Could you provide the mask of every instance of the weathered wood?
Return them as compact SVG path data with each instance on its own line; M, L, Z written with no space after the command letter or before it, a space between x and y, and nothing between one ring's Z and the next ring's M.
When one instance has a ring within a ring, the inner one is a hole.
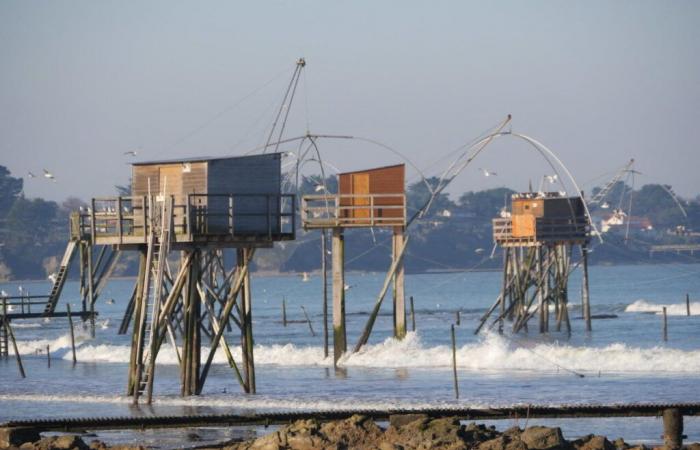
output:
M381 307L381 305L398 266L401 262L405 253L410 236L406 236L401 247L393 261L385 279L383 286L379 294L372 311L370 314L364 330L353 352L358 352L367 342L371 333L374 323Z
M453 323L451 326L452 357L453 378L454 382L455 398L459 400L459 389L457 372L456 353L456 345L455 328Z
M313 337L317 336L316 335L313 329L311 320L310 319L306 311L304 306L302 304L301 308L305 317L312 336Z
M67 308L68 318L70 333L72 356L73 366L77 363L75 343L74 328L72 319L71 312L70 304L68 302L66 306Z
M332 236L332 281L333 309L332 313L333 317L334 355L334 366L338 361L347 350L347 342L345 322L345 289L344 266L344 237L342 228L334 228Z
M250 274L250 269L244 271L244 281L242 293L243 301L242 305L243 321L242 319L243 329L243 348L246 384L248 388L247 393L256 393L256 389L253 348L254 348L252 317L252 308ZM243 261L247 268L251 259L247 256L253 251L249 248L242 249Z
M663 435L664 443L664 447L668 450L678 450L682 448L683 438L684 438L683 431L683 416L680 410L675 408L673 409L667 409L663 411L663 423L664 431Z
M461 319L460 310L457 310L455 313L455 322L457 326L460 326L461 324Z
M404 231L403 227L394 228L392 243L392 257L395 261L398 257L399 259L393 279L393 305L394 327L394 337L397 339L403 339L406 334L405 285L405 277L404 272L403 255L399 256L404 246Z
M134 325L132 331L131 350L127 388L127 395L134 395L136 384L138 365L139 351L138 344L141 331L139 325L141 322L141 316L144 308L143 303L145 300L144 292L145 288L145 281L147 273L147 251L141 250L139 257L139 272L137 278L133 319Z
M94 304L94 288L93 265L93 256L92 247L87 247L87 268L88 296L88 306L89 306L91 315L90 320L90 333L92 338L96 337L95 336L95 327ZM94 215L94 208L93 213Z
M51 368L51 360L50 349L50 345L48 345L46 346L47 362L47 367L50 368Z
M687 316L691 316L690 305L690 300L689 293L687 293L686 296L686 310Z
M284 327L287 327L287 323L286 304L286 297L283 296L282 309L282 322Z
M412 326L412 331L415 332L416 330L415 312L414 307L414 301L413 296L410 296L410 310Z
M666 341L668 340L668 335L667 314L667 307L664 306L662 310L663 320L663 340Z
M329 338L328 315L328 297L327 274L327 234L324 228L321 232L321 268L322 282L323 304L322 306L323 310L323 322L324 344L324 358L329 357Z
M3 317L3 323L6 332L12 344L16 359L18 369L22 378L26 378L26 376L16 341L13 331L10 325L10 321L5 317ZM4 305L3 306L4 310L6 310L6 304L3 300Z
M586 245L583 245L579 248L581 249L582 265L582 300L583 316L585 323L586 331L592 331L590 308L589 286L588 273L588 251Z

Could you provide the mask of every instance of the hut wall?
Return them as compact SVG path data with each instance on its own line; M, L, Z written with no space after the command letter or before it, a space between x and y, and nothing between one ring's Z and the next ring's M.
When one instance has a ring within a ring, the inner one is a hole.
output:
M381 208L385 206L403 206L403 199L399 197L383 197L379 194L405 194L405 165L399 165L366 170L339 174L339 194L344 195L357 195L361 197L349 198L341 198L340 207L353 205L354 209L344 211L343 218L370 218L370 209L361 207L370 205L370 198L361 196L366 195L374 195L374 217L401 217L403 213L401 209L391 209Z

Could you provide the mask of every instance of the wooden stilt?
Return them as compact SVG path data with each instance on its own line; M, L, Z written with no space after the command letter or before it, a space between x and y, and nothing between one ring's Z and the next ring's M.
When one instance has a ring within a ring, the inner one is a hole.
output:
M92 246L89 245L87 248L87 268L88 290L88 303L90 314L90 334L93 339L95 336L95 329L94 288L93 265L93 257Z
M588 252L586 244L580 246L581 251L582 263L582 302L583 316L585 323L586 331L591 331L592 329L590 309L589 284L588 275L588 265L587 256Z
M283 296L282 309L282 322L284 327L287 327L287 323L286 306L286 297Z
M668 336L667 315L667 307L664 306L662 310L663 320L663 340L664 342L668 341Z
M143 309L143 303L146 300L147 292L144 296L145 280L147 273L147 251L141 250L139 257L139 269L136 288L135 299L134 318L133 323L131 352L130 359L128 379L127 390L127 395L134 395L138 376L138 355L139 351L138 344L140 330L138 325L141 321L141 316Z
M312 323L308 315L304 306L302 304L301 308L305 317L306 320L311 333L312 337L315 337L316 336L312 326Z
M452 354L452 359L453 377L455 394L455 398L459 400L459 389L457 372L456 355L456 345L455 328L453 323L451 326L451 332Z
M329 354L329 338L328 315L328 296L327 273L327 251L326 247L327 239L327 234L324 228L321 232L321 269L322 281L323 303L323 318L324 340L324 358L327 358Z
M539 324L539 329L540 333L545 333L545 316L546 312L544 290L544 285L543 283L537 291L538 302ZM543 258L542 253L543 251L541 245L536 248L537 255L536 256L537 266L537 270L538 276L544 278L546 274L543 271Z
M412 331L415 332L416 330L415 312L414 307L414 301L413 296L410 296L410 308L412 327Z
M67 307L68 318L70 333L71 345L73 366L77 363L76 353L75 342L74 330L72 317L71 312L70 304L69 303L65 306Z
M345 295L344 264L344 237L342 228L334 228L332 236L332 279L333 309L332 313L333 317L334 367L340 358L347 350L347 342L345 321Z
M242 293L243 300L242 305L242 318L241 322L243 326L242 332L243 338L243 347L245 374L246 383L248 388L247 393L256 393L255 375L253 349L254 348L252 318L252 311L251 290L249 265L250 259L251 249L245 248L241 251L243 264L245 264L243 288Z
M18 369L22 378L26 378L26 376L16 341L13 331L10 325L10 321L5 317L3 317L3 320L6 333L8 335L13 347L13 350L15 354Z
M403 258L404 238L404 231L403 227L396 227L393 234L392 257L396 264L396 270L393 279L393 299L394 333L394 337L398 339L403 339L406 334L406 313L405 302L404 283L405 283Z

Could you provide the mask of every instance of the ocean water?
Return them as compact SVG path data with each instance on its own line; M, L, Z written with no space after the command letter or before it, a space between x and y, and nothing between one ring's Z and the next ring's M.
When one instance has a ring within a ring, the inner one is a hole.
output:
M116 333L135 280L112 280L99 299L95 339L79 322L75 324L78 365L72 365L67 319L12 321L28 378L21 380L13 356L0 362L0 420L69 416L102 416L249 412L258 411L443 406L503 406L515 404L590 404L669 402L700 402L700 264L590 267L592 314L617 317L593 321L593 333L585 333L581 317L579 273L573 274L570 285L572 332L541 335L535 330L517 335L483 332L476 337L473 332L482 313L495 301L500 283L500 272L480 272L407 275L406 294L415 298L416 328L402 341L393 340L391 298L387 296L369 344L360 353L345 355L336 371L330 358L323 357L323 332L320 276L313 274L306 283L300 276L252 276L257 395L243 394L221 351L217 354L202 396L186 398L179 397L179 374L173 349L166 342L158 357L154 405L134 407L125 393L130 338ZM560 426L568 438L594 432L638 442L657 443L663 427L659 418L636 419L569 419L535 422ZM353 349L382 284L384 274L349 273L346 278L351 287L346 293L348 346ZM100 437L119 442L147 441L165 447L254 434L263 430L200 430L100 433ZM450 328L459 309L462 323L457 328L457 357L460 399L454 399L451 364ZM20 285L34 294L47 293L51 285L47 282L1 283L0 288L14 296ZM78 310L77 282L68 281L58 309L64 309L67 300ZM686 418L688 441L700 441L700 419ZM668 342L662 341L661 307L668 307ZM239 335L226 335L236 358L240 362ZM289 326L281 324L281 299L286 298ZM302 305L311 316L315 337L304 320ZM691 293L691 316L686 318L685 293ZM513 426L516 420L493 422L499 428ZM48 369L45 348L50 346L52 361Z

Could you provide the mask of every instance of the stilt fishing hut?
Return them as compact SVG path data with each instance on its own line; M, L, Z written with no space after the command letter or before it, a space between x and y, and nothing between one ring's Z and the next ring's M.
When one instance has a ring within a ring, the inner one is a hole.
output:
M133 251L139 253L139 270L136 284L119 332L125 333L131 321L133 325L127 392L136 401L144 392L151 403L157 357L163 343L169 341L181 367L181 395L200 394L217 350L221 346L245 392L255 393L250 265L256 248L271 247L275 241L295 239L295 204L293 195L281 193L280 153L272 153L245 157L203 158L133 163L131 196L93 199L90 210L75 216L72 234L94 246L108 246L117 251ZM234 322L241 331L242 371L234 360L224 335ZM227 269L222 249L235 248L237 256L235 267ZM209 351L201 364L203 341ZM179 252L179 258L172 258L174 252Z
M569 301L568 290L569 275L578 264L582 265L583 280L582 291L582 309L587 331L591 330L587 259L587 246L590 240L589 223L581 197L566 197L559 193L522 193L512 195L511 211L493 220L493 241L504 250L504 263L501 293L494 304L482 319L476 333L480 330L494 311L497 315L492 325L498 324L501 332L505 319L513 321L513 333L527 328L529 320L536 314L539 318L539 330L543 333L549 331L550 315L550 306L553 306L557 332L564 325L567 331L571 330L568 306ZM572 263L572 255L578 247L581 258L579 263Z
M332 230L332 274L334 363L347 351L345 316L344 229L382 227L389 228L393 231L392 244L392 264L379 297L364 332L357 345L356 350L366 343L378 311L389 285L393 285L394 301L394 336L400 339L406 335L406 316L405 312L403 255L406 243L405 234L406 220L405 165L391 166L338 174L339 192L304 196L302 200L302 222L305 229Z

